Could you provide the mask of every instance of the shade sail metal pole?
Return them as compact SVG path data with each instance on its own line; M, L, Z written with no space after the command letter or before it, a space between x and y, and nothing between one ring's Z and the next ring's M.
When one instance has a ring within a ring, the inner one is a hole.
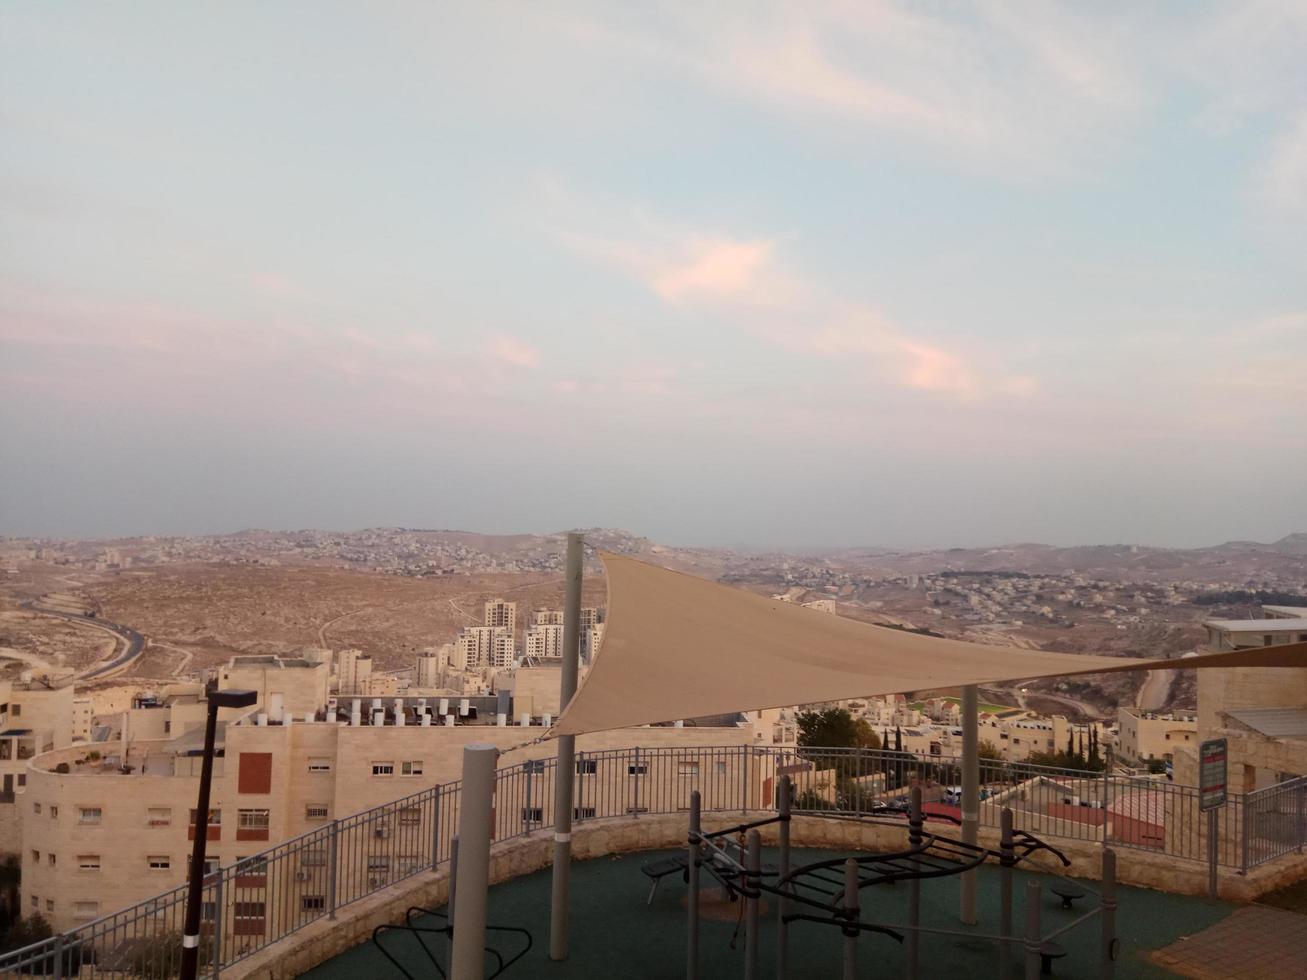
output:
M1114 966L1117 953L1117 945L1115 921L1117 904L1116 899L1116 861L1115 852L1110 848L1105 848L1102 857L1101 887L1100 940L1100 980L1114 980Z
M857 948L859 932L855 924L860 920L859 901L859 873L857 860L849 857L845 863L845 885L843 902L846 918L846 924L843 930L844 937L843 946L843 980L857 980Z
M777 783L777 803L780 819L778 826L779 860L778 867L779 879L783 880L790 872L790 834L792 785L790 776L782 774ZM788 925L784 920L789 905L783 890L778 894L777 907L777 980L786 980L788 955L787 940Z
M748 832L747 843L746 884L747 888L746 899L745 980L758 980L759 944L759 915L761 852L761 841L759 831L755 829Z
M554 847L550 915L550 958L557 962L568 958L570 865L575 766L575 736L563 735L558 738L555 777ZM583 549L583 534L568 533L566 554L564 625L560 696L560 715L576 692L578 671Z
M974 684L963 687L961 706L963 735L961 787L962 839L965 844L976 845L978 838L979 801L978 710L978 689ZM963 924L975 925L977 921L976 904L976 868L962 873L960 885L960 919Z
M1041 884L1032 880L1027 882L1025 901L1026 922L1024 952L1024 980L1039 980L1041 969L1041 957L1040 952L1042 944L1041 921Z
M485 972L486 907L489 875L489 857L492 810L498 749L493 745L474 743L464 747L457 877L457 909L453 933L452 980L483 980Z
M687 957L686 980L697 980L698 974L699 907L699 856L701 845L701 799L699 790L692 790L690 797L689 826L687 841Z

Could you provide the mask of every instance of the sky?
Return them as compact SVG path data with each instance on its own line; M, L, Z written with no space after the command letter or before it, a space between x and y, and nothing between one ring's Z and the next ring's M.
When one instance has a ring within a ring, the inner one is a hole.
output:
M447 527L499 532L618 526L673 544L968 546L1024 541L1190 546L1307 531L1307 3L1296 0L1197 3L901 2L720 3L50 3L14 0L0 16L0 534L72 536L219 533L245 528Z

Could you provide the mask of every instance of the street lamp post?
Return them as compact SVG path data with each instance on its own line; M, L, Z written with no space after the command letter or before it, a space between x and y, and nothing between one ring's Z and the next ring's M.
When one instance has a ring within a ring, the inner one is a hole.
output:
M189 882L182 945L181 980L194 980L197 976L200 933L200 923L212 771L215 748L217 717L220 708L241 708L253 705L257 700L257 692L252 690L209 691L203 760L197 802L195 835L189 873ZM216 914L221 915L221 910L216 910Z

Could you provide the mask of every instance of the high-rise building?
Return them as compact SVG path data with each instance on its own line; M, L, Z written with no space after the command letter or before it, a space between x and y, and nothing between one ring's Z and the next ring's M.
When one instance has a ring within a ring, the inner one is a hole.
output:
M582 664L591 664L598 650L603 636L604 626L600 621L582 629L579 640L580 652L580 660Z
M534 611L534 621L535 625L556 625L561 626L563 623L563 612L560 610L553 610L543 609Z
M516 603L497 598L486 602L484 608L484 626L506 628L511 634L515 634L516 618Z
M542 624L538 622L525 631L523 652L525 657L540 658L561 658L563 642L563 626L559 623Z
M483 626L464 628L456 639L450 666L460 670L476 670L488 667L499 669L511 667L515 658L515 646L511 631L504 627Z
M441 648L440 650L430 649L425 650L418 655L416 663L415 678L415 685L420 688L440 688L442 674L451 650Z
M370 694L369 685L372 668L371 657L353 648L340 651L337 656L338 691L342 694Z

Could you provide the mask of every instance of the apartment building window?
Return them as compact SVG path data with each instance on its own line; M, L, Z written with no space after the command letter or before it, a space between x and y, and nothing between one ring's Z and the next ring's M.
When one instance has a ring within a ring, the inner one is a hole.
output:
M302 911L308 912L323 911L325 908L325 896L317 895L305 895L301 897Z
M91 854L89 855L79 855L77 859L79 871L99 871L101 868L101 857L97 854Z
M331 772L332 767L330 758L317 757L308 759L308 773L327 773Z
M699 773L699 762L683 762L678 762L678 775L684 777L697 777Z
M171 825L171 816L172 812L171 808L161 807L150 807L147 812L148 827L166 827Z
M388 872L390 867L390 859L388 855L380 854L375 855L369 855L367 866L369 872Z
M39 909L39 898L34 894L30 896L30 904L33 909Z
M203 875L207 876L220 870L221 864L221 858L211 855L206 855L204 860L203 869ZM186 859L186 863L188 874L191 866L192 856L188 855Z
M583 806L579 807L574 807L574 818L580 820L594 818L596 814L596 808L593 806Z
M92 919L98 916L99 910L99 903L95 901L77 901L74 905L75 916L79 919Z
M221 809L210 809L207 823L210 828L221 826ZM191 826L195 826L197 822L197 810L192 807L189 811L189 822Z
M372 762L371 767L373 776L392 776L394 773L394 765L393 761L384 761L380 762Z
M34 863L39 864L41 857L41 852L37 849L32 849L32 859Z
M403 807L399 811L399 824L403 826L415 826L421 824L421 808L416 806Z
M46 899L45 905L46 911L52 913L55 907L54 899Z
M38 815L42 813L42 806L40 802L33 802L33 812Z
M247 901L233 903L233 913L235 918L242 919L261 919L265 917L266 911L266 902L259 902Z
M727 772L727 762L722 760L714 762L715 772L718 775L725 775Z
M51 805L49 808L49 815L51 819L57 819L58 815L58 805Z
M424 868L427 864L422 857L417 855L399 855L397 861L398 873L402 876L412 874Z
M325 820L328 816L328 806L325 804L307 804L305 810L306 819L313 820Z
M57 859L55 853L51 852L47 854L48 864L49 866L53 867L57 864Z
M102 808L98 807L81 807L79 810L79 823L84 824L97 824L101 823L102 817Z
M522 820L529 823L532 822L539 823L543 821L543 807L522 807Z
M583 759L576 762L576 772L581 775L590 774L596 774L597 770L597 760L587 759Z
M308 867L319 867L327 865L327 850L320 848L305 850L302 862L303 866Z
M421 776L423 773L423 760L413 760L411 761L403 761L401 764L401 776Z
M10 707L10 715L15 718L20 717L22 713L22 706L18 703L13 703Z
M538 760L529 760L524 763L524 772L534 774L544 774L546 765L545 760L536 759Z
M239 876L266 876L267 870L267 859L259 856L251 857L236 857L236 871Z
M632 764L628 766L628 775L646 775L648 770L647 764Z
M169 870L171 866L170 856L154 855L147 857L147 865L152 870Z
M238 814L238 830L267 830L270 824L270 811L266 809L239 809Z

